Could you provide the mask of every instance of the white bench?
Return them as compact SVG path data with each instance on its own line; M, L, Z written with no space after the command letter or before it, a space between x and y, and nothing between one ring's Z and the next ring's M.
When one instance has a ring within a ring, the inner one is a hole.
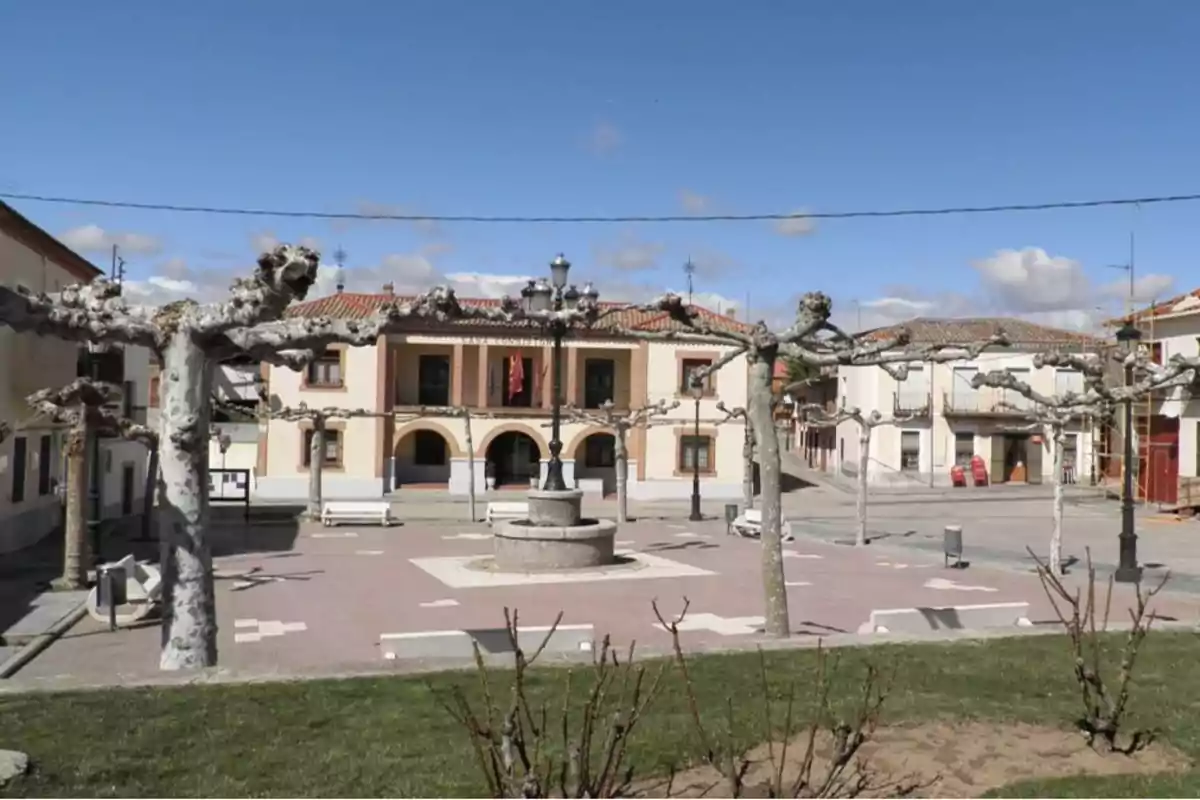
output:
M525 502L489 502L486 510L485 521L490 524L497 520L521 520L529 518L529 504Z
M730 523L729 532L748 538L760 538L762 529L762 512L758 509L747 509ZM781 528L782 540L786 542L794 541L794 538L790 524L787 520L783 520Z
M383 657L388 660L415 658L472 658L476 643L484 654L507 653L513 651L507 629L491 629L424 631L401 633L384 633L380 635L380 646ZM595 635L592 624L560 624L548 638L546 653L588 652L592 650ZM551 626L519 626L517 633L517 645L527 654L534 653L551 632Z
M148 562L137 562L132 553L116 562L103 565L104 568L119 568L123 570L125 578L125 594L126 604L118 609L115 619L117 625L122 626L132 624L146 618L157 606L161 598L162 586L161 574L156 566ZM99 585L92 588L88 594L86 602L88 614L95 620L107 623L110 619L108 609L99 608Z
M332 526L338 523L354 521L361 522L376 522L384 526L390 526L393 522L390 511L390 504L386 501L331 501L324 503L321 516L322 523L326 526Z
M970 630L1013 627L1027 627L1033 625L1028 618L1029 602L1006 602L1001 603L951 606L872 610L868 621L859 627L859 634L884 633L920 634L943 630Z

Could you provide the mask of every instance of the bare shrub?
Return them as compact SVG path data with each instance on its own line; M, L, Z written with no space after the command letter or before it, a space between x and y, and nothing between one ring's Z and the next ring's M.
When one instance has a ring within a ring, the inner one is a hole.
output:
M1075 722L1092 747L1099 752L1131 754L1149 745L1158 733L1152 729L1136 729L1127 738L1122 735L1127 714L1135 666L1142 645L1156 617L1148 604L1162 589L1169 578L1169 572L1150 590L1144 590L1140 581L1135 586L1135 606L1129 610L1131 626L1121 650L1115 680L1110 681L1105 675L1104 635L1108 628L1113 590L1113 576L1109 577L1099 627L1097 621L1096 575L1090 549L1086 549L1087 579L1085 592L1069 589L1053 569L1029 550L1037 565L1037 572L1044 590L1068 637L1072 657L1074 677L1079 689L1084 714Z

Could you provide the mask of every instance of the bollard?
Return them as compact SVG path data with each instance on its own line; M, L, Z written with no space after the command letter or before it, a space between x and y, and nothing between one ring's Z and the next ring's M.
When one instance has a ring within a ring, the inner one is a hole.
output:
M953 555L955 559L954 568L961 568L962 564L963 546L963 536L962 527L958 525L948 525L944 527L944 567L950 568L950 559Z
M739 506L736 504L725 504L724 509L724 515L727 528L727 535L731 534L733 522L737 519L739 512Z
M122 567L114 565L105 565L100 567L97 584L97 607L107 609L109 620L109 628L111 632L117 629L116 617L117 607L127 602L126 591L126 583L127 577L125 571Z

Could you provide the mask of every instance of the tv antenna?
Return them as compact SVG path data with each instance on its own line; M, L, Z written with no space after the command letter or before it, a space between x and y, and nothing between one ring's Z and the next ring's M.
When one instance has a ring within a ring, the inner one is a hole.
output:
M337 294L341 294L344 290L345 286L345 275L344 262L346 254L343 248L339 245L334 252L334 256L336 267L334 274Z
M682 268L686 276L688 297L688 304L692 305L693 301L694 279L694 275L696 271L696 267L689 257Z

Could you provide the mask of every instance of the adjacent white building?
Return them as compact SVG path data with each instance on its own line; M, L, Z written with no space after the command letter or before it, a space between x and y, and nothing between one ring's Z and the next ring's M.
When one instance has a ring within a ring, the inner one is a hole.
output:
M872 484L943 485L951 483L950 469L957 464L968 468L973 457L982 458L991 483L1018 482L1039 483L1052 477L1053 461L1048 431L1030 428L1018 411L1030 402L1016 392L970 386L975 374L996 370L1007 370L1045 395L1083 390L1083 376L1075 370L1034 367L1034 357L1041 351L1099 352L1107 346L1102 340L1076 332L1055 329L1020 320L1000 318L920 319L874 333L882 338L906 327L914 345L947 344L984 340L1003 328L1012 346L988 351L969 361L910 364L908 380L899 382L878 366L838 367L835 407L857 407L867 413L875 409L885 416L900 415L913 417L898 425L875 428L869 450L868 479ZM1069 480L1091 480L1094 421L1082 418L1068 427L1065 457ZM845 474L855 474L859 460L859 433L857 424L848 421L837 427L834 466Z

